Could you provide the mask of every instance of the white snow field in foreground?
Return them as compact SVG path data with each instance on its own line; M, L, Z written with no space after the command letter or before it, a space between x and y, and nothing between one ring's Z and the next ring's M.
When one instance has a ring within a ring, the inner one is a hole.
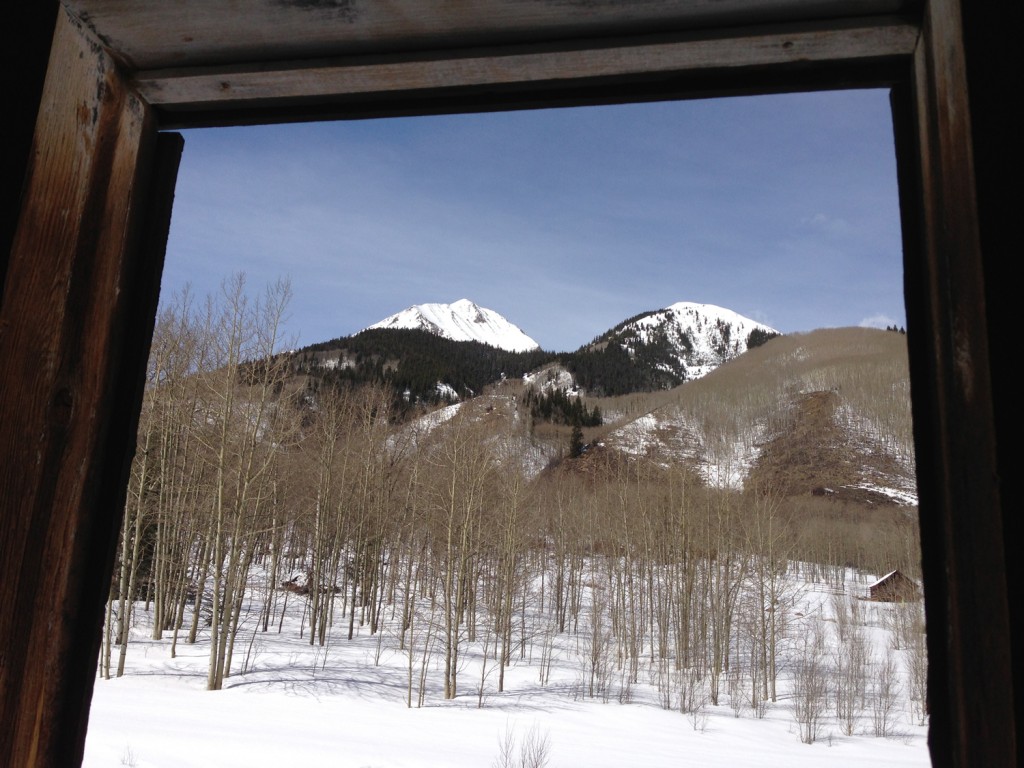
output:
M835 674L840 623L835 617L838 604L862 593L871 576L849 577L839 599L824 585L801 584L786 612L791 627L780 664L778 702L767 703L760 719L723 675L719 706L707 703L684 715L675 700L665 709L655 681L657 663L648 657L632 685L612 654L602 694L587 696L593 668L589 629L552 636L543 617L529 613L519 616L532 640L515 651L500 694L492 642L483 668L483 638L463 643L457 698L443 701L439 652L427 666L424 705L416 708L423 647L417 644L412 660L413 708L406 707L411 655L399 649L395 619L377 636L357 624L354 640L347 640L347 621L339 617L327 646L309 645L308 634L299 637L304 598L290 594L281 633L257 629L262 588L251 589L252 611L241 623L230 677L221 691L205 691L209 647L207 635L190 647L179 638L176 658L170 658L170 638L153 642L142 603L135 605L135 621L123 678L96 681L84 760L86 768L200 766L474 767L518 765L523 743L541 744L548 768L579 766L712 766L814 766L928 766L926 727L918 724L919 710L912 705L907 649L891 650L900 605L858 602L860 626L876 671L889 657L896 665L888 737L874 736L878 705L871 702L876 682L867 681L868 698L857 715L852 736L843 735L834 700L834 674L814 744L804 744L794 713L799 646L816 633L825 640L820 661ZM551 658L547 684L540 684L545 657ZM501 761L502 743L509 743L511 763Z

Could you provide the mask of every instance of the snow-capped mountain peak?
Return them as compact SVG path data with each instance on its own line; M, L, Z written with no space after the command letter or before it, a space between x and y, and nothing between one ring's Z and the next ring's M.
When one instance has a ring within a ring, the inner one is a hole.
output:
M510 351L527 351L539 348L539 344L520 329L495 311L482 307L467 299L461 299L450 304L428 303L412 306L364 329L422 329L439 336L457 341L475 341Z
M773 329L730 310L715 305L690 302L679 302L662 309L640 315L622 323L600 337L599 342L617 343L635 359L642 358L679 381L700 378L721 365L746 351L754 333L762 341L779 333Z

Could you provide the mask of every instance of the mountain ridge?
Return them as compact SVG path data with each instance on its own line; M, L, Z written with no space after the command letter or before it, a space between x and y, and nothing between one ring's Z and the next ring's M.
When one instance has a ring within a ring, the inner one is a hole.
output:
M635 392L664 390L705 375L728 360L778 334L774 329L719 306L680 301L666 308L642 313L623 321L573 352L546 352L508 319L465 298L451 304L418 304L389 317L354 335L308 346L297 355L304 373L338 376L351 381L377 381L390 385L408 402L439 403L473 396L486 384L504 375L517 376L556 363L570 379L567 388L597 396L617 396Z
M698 378L748 349L752 333L759 342L781 334L775 329L717 305L683 301L622 321L586 347L591 348L604 343L617 343L633 356L654 347L657 359L652 362L658 368L677 377L680 381Z

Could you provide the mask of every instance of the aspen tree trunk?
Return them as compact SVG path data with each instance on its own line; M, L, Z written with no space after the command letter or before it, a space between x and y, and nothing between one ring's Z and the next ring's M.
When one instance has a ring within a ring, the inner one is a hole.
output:
M110 680L110 670L112 650L112 638L113 628L112 624L113 616L113 597L109 596L107 601L104 625L104 633L102 651L100 657L100 672L104 679Z
M141 547L142 529L142 522L141 495L140 502L134 513L134 527L131 560L131 564L128 570L127 584L121 594L119 611L125 613L119 625L121 630L119 656L116 677L123 676L128 643L129 631L128 620L130 612L128 605L128 600L134 597L136 575L138 571L138 564ZM144 468L140 480L140 485L145 483L145 472ZM143 461L143 469L148 462ZM155 620L159 620L159 616L155 616Z

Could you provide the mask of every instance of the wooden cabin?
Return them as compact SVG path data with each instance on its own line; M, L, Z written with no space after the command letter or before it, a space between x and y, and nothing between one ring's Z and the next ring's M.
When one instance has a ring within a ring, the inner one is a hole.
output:
M869 599L878 602L910 602L919 600L922 596L920 587L916 581L906 576L897 569L880 578L868 587Z
M891 97L903 236L904 276L929 644L930 752L935 766L1007 766L1023 763L1024 641L1010 628L1024 626L1024 600L1020 600L1019 515L1006 497L1018 432L1016 358L1016 264L1023 249L1019 214L1020 120L1011 109L1021 90L1019 14L1013 4L966 0L603 0L581 3L546 0L323 0L38 0L5 4L0 51L5 137L0 168L0 702L0 766L77 766L81 761L102 621L132 453L182 138L176 128L537 108L849 88L887 88Z

